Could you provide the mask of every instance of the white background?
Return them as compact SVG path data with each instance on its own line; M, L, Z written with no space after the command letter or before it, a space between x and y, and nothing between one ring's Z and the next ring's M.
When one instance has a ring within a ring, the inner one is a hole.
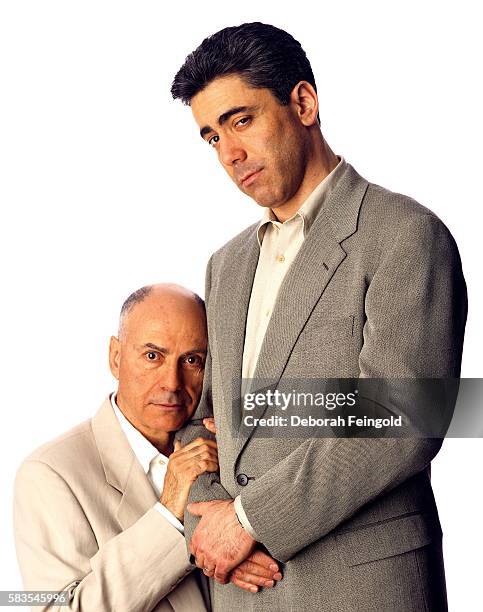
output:
M365 178L413 197L436 212L450 228L459 246L469 290L469 313L462 375L480 377L483 298L480 281L481 251L481 64L481 21L477 14L478 3L352 1L279 4L265 1L173 3L146 1L3 1L0 5L0 158L2 313L0 318L2 411L0 531L0 591L20 588L11 531L12 484L17 465L34 447L92 415L113 385L107 366L107 341L116 330L118 310L125 296L146 283L173 280L203 293L205 264L211 252L260 216L260 208L234 188L217 164L214 153L200 140L189 109L170 100L170 81L188 53L209 34L225 26L258 19L285 28L303 43L318 82L322 130L335 152L343 155ZM443 527L450 610L466 612L480 609L482 473L482 440L448 440L433 464L433 481Z

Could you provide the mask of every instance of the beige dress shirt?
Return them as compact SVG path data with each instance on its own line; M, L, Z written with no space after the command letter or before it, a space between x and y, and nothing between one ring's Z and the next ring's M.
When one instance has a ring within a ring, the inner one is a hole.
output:
M266 209L258 228L258 240L260 247L260 253L249 302L242 365L242 394L249 391L262 345L279 290L289 268L294 261L314 220L345 169L346 161L339 155L339 163L318 185L293 216L283 222L278 221L271 209ZM250 524L241 504L239 495L235 499L235 508L239 521L251 536L257 539L256 535Z
M295 259L312 224L326 199L344 170L346 164L345 159L339 156L340 161L331 173L324 178L294 215L283 223L277 220L271 209L266 209L258 228L258 240L260 247L260 254L254 279L248 310L242 369L242 379L249 379L253 377L261 347L280 288L288 269Z

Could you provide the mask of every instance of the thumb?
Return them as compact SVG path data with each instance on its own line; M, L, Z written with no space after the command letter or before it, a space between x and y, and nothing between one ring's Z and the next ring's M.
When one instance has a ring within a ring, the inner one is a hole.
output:
M206 512L209 507L210 502L193 502L187 505L187 511L196 516L201 516Z
M212 433L216 435L217 431L216 430L216 426L214 422L214 418L212 417L208 417L203 419L203 423L206 428Z
M176 439L174 445L174 452L178 451L182 448L181 443L182 442L178 439Z

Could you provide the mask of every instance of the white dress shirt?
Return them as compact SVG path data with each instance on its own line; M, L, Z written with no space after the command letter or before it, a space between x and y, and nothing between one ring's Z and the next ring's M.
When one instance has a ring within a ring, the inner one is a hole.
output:
M347 164L343 157L339 156L339 163L318 185L293 216L283 222L278 221L271 209L266 209L258 227L257 236L260 248L260 253L253 283L248 309L242 367L242 394L246 393L250 388L250 381L253 377L264 338L281 285L290 266L294 261L315 219L322 208L324 203L345 169ZM240 496L234 499L234 507L240 523L253 538L258 539L243 509Z
M165 455L161 453L130 423L118 407L116 402L115 393L111 393L111 404L122 429L137 459L143 468L158 498L160 497L162 492L169 459ZM184 526L166 507L158 501L154 506L177 530L184 535Z

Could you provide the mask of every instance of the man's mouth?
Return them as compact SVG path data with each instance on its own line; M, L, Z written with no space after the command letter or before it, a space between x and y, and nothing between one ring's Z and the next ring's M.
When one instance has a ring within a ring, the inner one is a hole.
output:
M152 401L153 405L154 405L158 407L159 409L169 411L173 411L181 409L183 406L183 404L175 403L176 404L171 403L153 402Z
M240 182L243 187L247 187L253 183L256 180L263 169L264 168L259 169L249 173L242 178Z

